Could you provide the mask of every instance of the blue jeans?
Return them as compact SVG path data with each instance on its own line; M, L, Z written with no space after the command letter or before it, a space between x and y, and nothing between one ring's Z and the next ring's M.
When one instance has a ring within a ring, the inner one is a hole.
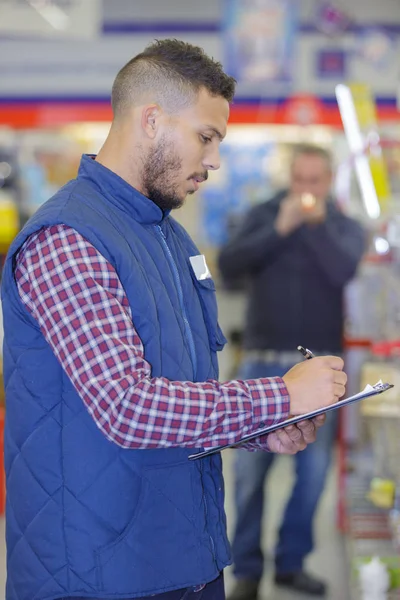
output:
M191 588L187 588L175 590L151 596L146 596L134 599L136 600L213 600L225 600L224 579L222 571L218 578L209 583L200 591L196 592ZM68 597L59 600L101 600L94 598L72 598ZM125 599L128 600L134 600L132 599Z
M318 432L317 441L295 455L296 471L296 478L292 494L287 504L280 530L278 542L275 552L276 573L287 573L302 570L304 557L313 549L313 520L319 500L323 491L337 429L337 410L327 414L327 422ZM252 453L237 449L235 468L235 497L237 520L232 546L234 571L237 578L258 580L262 577L264 561L261 545L261 526L264 503L264 481L275 458L275 454L259 451ZM244 362L238 378L247 379L263 377L281 376L290 369L277 364L261 362Z

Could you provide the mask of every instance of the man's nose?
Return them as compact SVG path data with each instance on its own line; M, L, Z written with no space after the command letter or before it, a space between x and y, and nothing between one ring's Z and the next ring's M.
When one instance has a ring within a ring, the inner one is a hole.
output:
M209 152L203 161L203 165L206 170L218 170L220 167L220 155L219 146L217 146Z

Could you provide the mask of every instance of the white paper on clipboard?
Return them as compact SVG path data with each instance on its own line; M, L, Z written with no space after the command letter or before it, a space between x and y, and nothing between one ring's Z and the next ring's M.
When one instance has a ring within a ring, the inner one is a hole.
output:
M197 453L190 455L188 460L196 460L218 452L226 448L236 447L258 437L304 420L310 419L317 416L343 407L365 398L380 394L394 387L392 384L379 381L374 385L368 384L362 391L356 394L326 407L297 416L293 417L272 425L255 431L250 434L243 436L240 440L233 443L206 449Z

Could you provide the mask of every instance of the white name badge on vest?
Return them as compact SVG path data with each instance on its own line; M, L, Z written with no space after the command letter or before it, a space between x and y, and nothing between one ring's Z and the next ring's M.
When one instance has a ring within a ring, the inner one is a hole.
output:
M211 278L211 274L206 263L205 256L201 254L202 255L191 256L190 259L191 265L196 276L199 281Z

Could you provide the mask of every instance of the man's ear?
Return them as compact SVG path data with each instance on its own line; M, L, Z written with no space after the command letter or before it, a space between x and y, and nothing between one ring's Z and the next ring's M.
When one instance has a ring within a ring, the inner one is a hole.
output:
M150 139L155 139L157 132L159 126L162 113L160 106L155 104L151 104L143 107L141 119L141 125L143 130Z

